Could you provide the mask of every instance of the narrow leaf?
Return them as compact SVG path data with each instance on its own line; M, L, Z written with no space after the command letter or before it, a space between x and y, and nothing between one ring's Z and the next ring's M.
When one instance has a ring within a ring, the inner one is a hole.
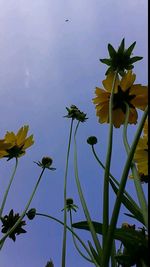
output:
M118 49L118 53L121 54L123 54L125 45L125 39L123 37L123 40L122 40L120 45Z
M109 59L100 59L101 62L109 66L111 65L111 60Z
M136 57L132 57L129 61L131 64L135 63L135 62L140 60L144 58L143 57L135 56Z
M122 202L127 209L134 215L135 219L136 219L142 223L143 225L144 223L143 216L139 208L138 210L132 203L125 195L124 193L122 196ZM110 178L110 183L112 187L112 188L116 195L117 195L118 191L118 189L112 180Z
M96 251L92 245L90 241L88 241L89 247L94 258L99 265L101 262L98 255Z
M116 51L115 50L111 44L108 44L108 49L110 57L113 58L114 56L115 54L116 56Z
M116 228L114 232L114 239L119 240L124 244L124 246L128 248L129 249L134 249L138 246L139 247L140 245L143 249L147 249L148 245L148 239L143 235L142 231L138 231L131 228ZM82 221L72 224L72 225L74 228L88 230L89 232L89 227L87 221ZM95 221L91 222L93 223L95 230L97 233L102 234L102 223L100 223Z
M133 50L135 46L136 42L136 41L126 50L125 54L130 57Z

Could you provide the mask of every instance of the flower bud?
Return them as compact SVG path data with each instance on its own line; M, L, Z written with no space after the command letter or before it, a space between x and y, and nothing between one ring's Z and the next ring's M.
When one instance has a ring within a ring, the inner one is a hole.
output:
M87 139L87 143L90 145L95 145L97 142L97 138L95 136L91 136Z
M67 200L66 198L66 205L72 205L73 203L73 199L72 198L68 198Z
M43 167L50 167L52 164L53 160L49 157L43 157L42 159L42 163Z
M36 211L36 210L37 209L33 208L29 210L26 215L27 215L28 219L31 220L35 217Z

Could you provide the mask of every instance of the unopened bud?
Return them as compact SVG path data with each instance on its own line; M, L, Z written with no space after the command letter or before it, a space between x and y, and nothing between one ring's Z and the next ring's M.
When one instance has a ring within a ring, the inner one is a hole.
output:
M90 145L95 145L97 142L97 138L95 136L91 136L87 139L87 143Z

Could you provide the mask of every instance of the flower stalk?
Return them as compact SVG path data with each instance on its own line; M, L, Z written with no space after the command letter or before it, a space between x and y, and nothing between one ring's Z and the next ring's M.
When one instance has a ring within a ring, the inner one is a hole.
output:
M106 245L104 249L102 263L103 266L108 266L109 259L112 246L112 244L114 236L114 232L117 222L121 205L122 196L125 188L126 183L128 176L129 171L134 155L136 147L142 131L145 121L147 117L148 112L148 108L147 106L143 114L142 118L140 122L130 149L126 162L124 167L118 192L116 201L114 207L110 224L107 235L106 240Z
M137 195L143 216L145 224L145 225L148 229L148 209L146 200L141 183L139 174L136 167L134 160L133 159L131 166L132 173L134 178L134 182ZM126 117L124 125L123 134L123 139L126 151L129 156L129 154L130 148L127 137L127 130L129 114L129 107L127 103L126 105Z
M124 190L124 193L125 195L129 200L135 208L135 209L139 210L140 209L136 202L134 200L126 190ZM95 151L94 146L92 146L92 151L94 155L94 156L101 167L105 170L105 166L104 165L98 157ZM116 185L119 186L120 184L114 176L110 173L109 176Z
M67 211L66 207L67 191L67 183L68 167L69 157L71 142L72 133L73 123L73 117L71 120L71 124L70 129L68 145L67 152L66 165L65 169L64 184L64 224L63 237L62 254L62 267L65 267L66 261L66 246L67 230Z
M26 214L27 211L33 198L39 184L41 180L43 174L45 170L45 168L43 168L41 173L35 186L29 200L26 205L24 210L17 221L11 229L4 235L0 241L0 249L1 249L7 237L12 233L22 220Z
M75 177L78 191L82 207L86 218L88 223L93 240L94 243L97 250L98 256L99 254L99 258L101 261L102 253L102 249L99 241L97 236L91 219L90 214L87 207L82 190L82 188L80 182L78 172L77 157L77 153L76 136L79 125L80 122L78 122L75 130L74 137L74 165Z
M112 111L113 105L113 99L115 84L117 76L118 71L116 70L113 81L112 86L112 88L109 103L109 124L110 122L109 129L108 144L107 151L105 167L104 179L103 196L103 229L102 227L103 235L103 250L105 246L105 242L108 229L109 221L109 178L111 159L112 149L113 131Z
M5 205L8 194L12 183L15 176L18 164L18 158L16 158L15 166L11 177L7 188L4 195L0 210L0 219L2 216L3 210Z

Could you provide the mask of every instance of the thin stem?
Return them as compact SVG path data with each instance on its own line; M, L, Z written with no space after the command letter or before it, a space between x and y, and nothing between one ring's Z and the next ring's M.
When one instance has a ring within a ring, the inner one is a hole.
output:
M111 159L112 149L113 131L112 111L113 103L113 98L115 86L117 75L118 72L116 71L114 75L113 84L112 82L112 87L109 104L109 130L108 143L106 159L105 168L104 178L103 197L103 224L102 228L103 236L103 249L105 246L106 237L107 233L109 224L109 178Z
M73 234L72 235L73 241L76 248L80 255L86 260L93 263L93 260L92 260L83 254L79 247L78 246L76 242L76 240ZM72 213L70 209L70 222L71 228L73 231L72 224ZM91 255L89 250L88 253L92 259L92 253ZM86 251L88 250L87 248Z
M134 200L126 190L124 190L124 193L130 201L135 207L136 209L140 210L139 206L137 204ZM95 157L98 162L103 169L105 169L105 167L101 161L98 157L95 151L94 146L92 146L92 150ZM109 175L116 185L119 186L120 184L110 172Z
M28 209L35 193L37 188L39 184L43 174L45 170L45 168L43 168L41 173L36 184L32 193L29 200L26 205L24 210L17 221L13 226L3 237L0 241L0 249L1 249L3 245L5 240L16 228L22 220L26 213L26 212Z
M16 173L17 168L18 164L18 158L16 158L15 166L11 177L7 188L5 192L3 200L1 205L0 212L0 219L2 216L3 210L5 205L8 194L12 183L15 175Z
M78 174L77 156L77 152L76 137L77 132L79 124L79 121L78 123L75 130L74 137L74 163L75 177L78 191L79 195L83 210L89 226L92 237L100 259L101 259L102 255L102 249L99 241L94 228L93 224L91 220L90 214L87 207L82 190Z
M73 124L73 120L72 118L71 123L69 137L67 152L66 164L64 180L64 224L63 237L62 254L62 267L65 267L66 259L66 247L67 231L67 226L66 228L67 220L67 213L66 206L67 190L67 179L68 169L68 165L70 149L72 133Z
M81 239L72 229L72 226L70 229L70 227L66 225L66 227L72 234L80 243L84 248L86 250L90 257L92 257L93 261L94 262L96 267L99 267L95 261L95 260L92 256L89 250L86 246L85 244ZM35 215L45 217L53 220L64 226L64 223L58 219L50 215L40 213L36 213Z
M134 161L132 161L131 168L134 179L134 182L135 186L137 195L143 216L146 227L148 227L148 209L146 200L141 183L139 174L138 172ZM130 148L127 137L127 130L129 115L129 110L130 112L129 106L130 105L126 104L126 116L124 125L123 134L123 139L125 147L127 154L129 156Z
M128 178L129 168L130 170L131 162L132 162L136 147L138 142L144 125L148 112L148 108L147 106L143 114L142 118L140 122L130 149L125 165L123 171L119 188L116 201L114 207L110 225L107 236L106 242L106 246L104 250L103 257L103 262L102 260L103 266L108 266L109 259L112 246L112 244L114 236L114 232L117 222L121 205L122 196L125 188L126 182Z
M116 267L117 265L116 258L115 260L116 253L116 249L115 240L113 240L112 250L111 255L111 267Z

